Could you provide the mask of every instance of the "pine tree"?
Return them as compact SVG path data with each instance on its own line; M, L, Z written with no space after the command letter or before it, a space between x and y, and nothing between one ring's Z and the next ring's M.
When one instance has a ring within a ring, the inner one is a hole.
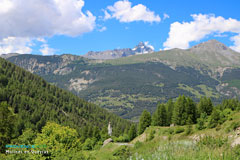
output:
M138 128L138 133L139 135L143 133L147 127L151 125L151 114L146 110L144 110L141 115Z
M218 110L216 109L214 109L210 117L208 125L208 128L213 128L217 126L219 122L220 118L220 114Z
M167 116L166 109L164 104L159 104L156 110L153 115L152 120L152 125L157 126L166 126L167 122Z
M184 95L181 96L180 95L174 105L174 108L172 118L172 122L177 125L182 125L186 124L187 118L187 116L185 112L186 104L186 99Z
M136 129L135 125L132 125L128 133L129 138L130 142L132 140L137 136Z
M1 104L0 102L0 152L4 153L5 149L6 149L5 146L6 144L10 143L10 141L14 132L14 125L15 117L12 111L8 109L10 108L7 104L6 102L2 102Z
M204 111L204 113L201 113L200 118L197 119L197 123L196 128L199 130L205 129L206 128L205 123L207 119L207 115Z
M98 140L102 139L101 138L99 128L96 126L94 126L93 133L93 137L94 137Z
M174 104L171 98L170 101L169 99L166 105L167 115L167 120L166 125L168 125L169 126L172 122L172 117L174 106Z
M152 121L151 125L154 126L159 126L158 121L159 114L158 109L159 111L159 106L155 109L157 110L153 113L152 117Z
M204 112L208 114L206 115L211 115L213 109L213 105L211 99L209 98L203 97L199 100L201 101L198 103L198 117L201 113L205 113Z
M190 97L187 97L186 100L186 107L185 111L186 109L187 119L187 124L192 124L196 123L196 105Z

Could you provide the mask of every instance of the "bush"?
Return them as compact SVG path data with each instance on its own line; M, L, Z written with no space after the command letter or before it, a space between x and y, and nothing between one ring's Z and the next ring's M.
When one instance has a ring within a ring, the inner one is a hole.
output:
M129 142L129 136L125 134L124 135L114 138L114 142Z
M95 138L90 139L89 137L88 140L87 138L82 147L83 150L92 150L94 147L96 143L97 142Z
M214 129L217 131L221 130L221 125L216 125L218 126Z
M174 133L174 129L173 128L169 128L168 131L169 134L173 134Z
M135 150L136 149L140 148L143 144L142 142L137 141L134 145Z
M149 135L148 140L149 141L153 139L154 139L155 131L156 130L151 130Z
M185 129L181 127L177 127L175 130L175 134L177 134L181 133L185 131Z
M233 148L233 152L236 157L240 157L240 145L238 145Z
M197 123L196 128L198 130L202 130L206 128L205 124L207 119L207 114L205 113L201 113L201 114L200 118L197 119Z
M192 129L192 125L187 125L186 132L185 130L186 134L187 135L188 135L192 134L193 130Z
M130 155L130 151L129 147L125 146L121 146L115 150L113 154L113 156L115 156L119 158L120 159L127 159Z
M214 148L219 147L219 148L223 146L223 145L227 143L228 139L226 138L216 138L212 136L204 136L203 139L202 137L198 143L199 146L204 146L205 148L205 146L210 148Z
M168 141L171 141L172 139L172 135L169 135L168 137Z
M232 122L228 128L227 126L226 132L230 132L237 129L239 126L240 128L240 122Z

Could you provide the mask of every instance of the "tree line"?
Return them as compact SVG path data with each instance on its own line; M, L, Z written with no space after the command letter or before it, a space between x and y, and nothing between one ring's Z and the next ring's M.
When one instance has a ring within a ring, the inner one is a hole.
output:
M214 106L211 99L206 97L202 97L198 103L194 102L190 97L185 97L184 95L180 95L174 103L171 98L167 103L163 104L158 104L156 109L152 116L146 109L142 113L138 125L138 134L142 134L147 127L152 125L153 126L160 126L181 125L179 126L185 125L189 125L196 124L196 128L200 130L207 128L213 128L222 123L226 121L233 112L240 110L240 103L238 99L227 99L223 100L221 104Z

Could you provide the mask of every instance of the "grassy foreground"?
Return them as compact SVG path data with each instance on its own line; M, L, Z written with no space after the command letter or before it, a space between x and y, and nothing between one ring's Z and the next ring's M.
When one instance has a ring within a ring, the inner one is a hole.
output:
M235 113L229 120L213 129L196 130L194 125L190 126L160 127L148 127L143 134L137 137L126 146L123 146L116 143L111 143L97 150L86 152L84 153L93 155L98 160L116 160L120 159L139 160L236 160L240 159L240 145L232 146L233 142L240 138L239 137L237 128L240 126L240 113Z

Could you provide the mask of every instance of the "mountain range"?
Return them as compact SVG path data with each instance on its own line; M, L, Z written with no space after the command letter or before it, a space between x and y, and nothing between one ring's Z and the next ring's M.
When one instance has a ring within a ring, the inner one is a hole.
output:
M134 55L143 54L152 53L154 52L154 48L153 47L146 44L142 42L141 41L138 45L131 49L131 48L118 49L110 50L99 52L95 52L91 51L84 55L84 57L91 59L114 59L118 58L131 56Z
M88 52L85 56L67 55L57 55L49 56L13 54L4 55L3 57L21 67L31 72L39 75L49 82L57 86L70 91L79 96L125 118L136 120L144 108L152 112L155 108L157 103L166 101L171 98L174 99L181 94L191 96L194 100L198 101L200 97L205 96L212 98L216 104L225 98L240 97L240 53L234 51L222 43L216 40L210 40L199 44L189 49L174 49L155 52L150 48L141 43L132 49L117 49L112 51L94 52Z

